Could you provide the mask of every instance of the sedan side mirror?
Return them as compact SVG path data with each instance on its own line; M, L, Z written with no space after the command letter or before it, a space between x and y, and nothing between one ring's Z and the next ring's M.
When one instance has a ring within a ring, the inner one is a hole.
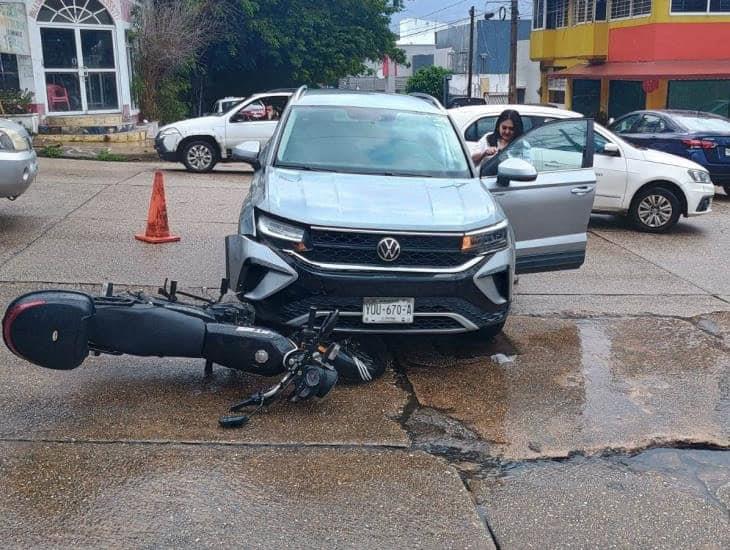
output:
M231 157L235 160L246 163L252 166L254 170L258 170L261 166L259 158L261 144L257 141L247 141L239 144L233 148Z
M536 180L538 173L534 166L528 162L524 160L516 158L508 158L499 164L497 175L497 184L504 187L508 187L511 181L516 181L527 182Z
M607 155L614 156L619 156L620 153L618 145L614 143L610 142L609 142L604 145L603 149L603 153Z

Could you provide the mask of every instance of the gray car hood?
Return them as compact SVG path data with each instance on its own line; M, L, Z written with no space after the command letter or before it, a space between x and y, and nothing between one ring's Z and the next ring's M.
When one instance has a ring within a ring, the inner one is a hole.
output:
M434 231L466 231L487 226L502 221L504 215L488 191L478 179L452 179L384 176L302 171L269 167L267 171L265 196L258 206L273 215L310 225L367 229Z

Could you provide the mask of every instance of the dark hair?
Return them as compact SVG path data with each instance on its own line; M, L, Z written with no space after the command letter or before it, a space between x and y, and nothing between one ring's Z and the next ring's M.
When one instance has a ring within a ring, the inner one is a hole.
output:
M511 120L514 125L513 140L521 136L524 132L522 119L519 113L515 110L507 109L500 114L496 121L494 130L487 138L488 145L496 147L500 136L499 128L502 122L506 120Z

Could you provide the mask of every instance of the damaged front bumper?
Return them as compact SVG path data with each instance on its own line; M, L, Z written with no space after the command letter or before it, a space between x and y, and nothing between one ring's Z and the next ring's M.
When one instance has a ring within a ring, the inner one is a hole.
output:
M230 286L242 300L250 302L256 310L257 320L269 325L296 327L305 324L310 307L323 311L340 310L339 331L378 333L457 333L474 331L503 323L508 313L512 295L514 267L514 253L512 247L489 255L464 270L450 273L418 273L399 271L340 270L323 268L301 260L297 255L275 250L246 236L232 235L226 238L226 268ZM363 297L408 297L414 299L413 324L363 324Z

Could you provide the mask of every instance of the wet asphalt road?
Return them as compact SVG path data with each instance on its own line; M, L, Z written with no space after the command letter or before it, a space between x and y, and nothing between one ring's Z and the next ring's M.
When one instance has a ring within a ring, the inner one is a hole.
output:
M596 216L592 219L587 264L579 271L523 276L505 333L490 344L463 337L388 339L392 362L384 377L369 386L338 386L325 402L271 407L242 430L222 431L216 421L230 403L263 384L259 378L218 368L205 379L201 361L126 357L95 357L73 372L57 373L34 367L0 349L0 539L5 547L370 547L475 548L572 547L730 547L730 535L730 239L730 199L718 192L712 215L683 221L670 235L635 234L619 217ZM218 286L224 263L222 237L234 231L248 177L237 165L196 177L165 164L167 203L172 231L182 237L181 243L150 247L132 238L144 229L154 164L120 164L42 159L40 178L23 198L0 204L0 305L29 289L65 287L96 291L104 281L152 290L169 275L196 291Z

